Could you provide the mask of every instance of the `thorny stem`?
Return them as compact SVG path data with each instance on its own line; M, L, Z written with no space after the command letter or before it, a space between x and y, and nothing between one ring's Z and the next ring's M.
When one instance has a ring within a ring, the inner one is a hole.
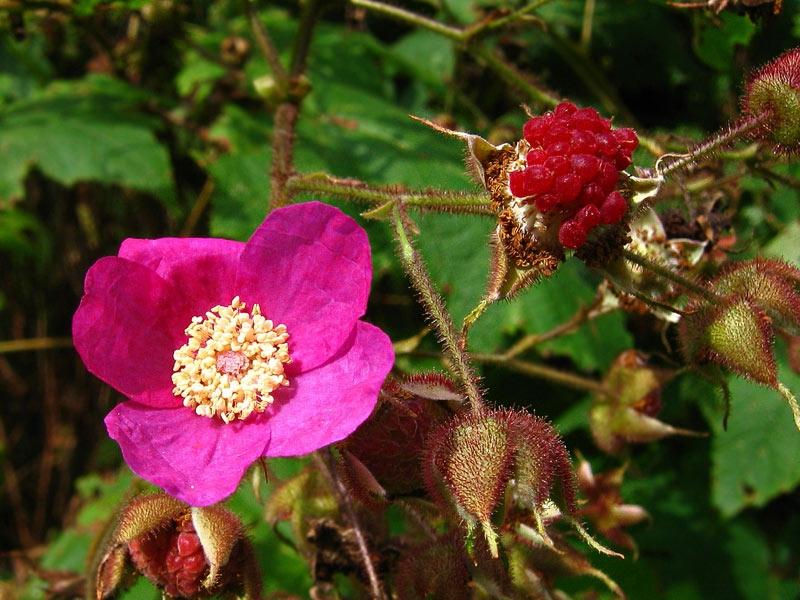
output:
M447 354L464 387L464 389L473 411L478 412L483 408L483 401L477 383L477 378L471 366L468 356L462 348L461 339L457 331L441 297L434 287L421 257L413 245L409 235L410 227L402 204L396 202L393 208L393 218L398 254L402 264L421 300Z
M682 276L670 269L649 260L641 255L624 248L623 247L622 254L625 259L645 269L650 271L658 276L671 281L691 293L711 302L719 302L721 299L714 293L710 290Z
M368 204L376 207L399 201L411 208L464 214L493 215L490 200L484 192L473 193L430 190L408 191L398 186L374 187L357 180L338 178L319 173L293 175L286 181L285 192L289 199L300 193L317 193L340 198L346 200Z
M725 130L713 136L709 139L689 149L688 153L681 155L663 155L656 164L656 171L658 175L665 177L675 171L683 168L706 155L722 148L762 125L772 116L770 110L757 115L745 117ZM674 156L678 158L664 167L659 166L662 160Z
M316 453L317 462L323 472L327 474L333 488L339 504L344 511L354 533L369 581L373 599L382 600L386 598L379 579L364 535L347 490L338 475L331 448L326 448Z

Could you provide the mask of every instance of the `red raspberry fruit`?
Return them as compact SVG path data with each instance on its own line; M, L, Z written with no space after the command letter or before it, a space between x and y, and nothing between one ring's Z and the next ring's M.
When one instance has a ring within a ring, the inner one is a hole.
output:
M130 541L128 546L132 562L141 573L162 587L168 596L192 598L197 597L200 592L201 582L209 567L199 539L190 520L186 519L176 524L174 528L166 528Z
M587 232L583 227L581 223L576 220L572 219L563 222L559 229L559 241L565 248L576 249L583 245L586 240Z
M554 226L559 226L559 240L565 248L577 249L584 243L589 232L597 225L619 223L627 213L627 203L623 196L615 190L619 180L619 172L631 165L631 156L638 144L638 138L634 130L627 128L613 129L610 120L604 118L593 108L578 108L572 103L562 102L551 112L531 118L523 127L523 137L532 146L526 156L526 168L509 172L509 187L513 196L523 199L521 203L527 205L533 204L540 213L555 213Z
M552 188L552 192L559 200L563 204L568 204L577 198L581 191L581 182L578 176L573 173L566 173L555 178Z
M601 211L594 204L588 204L580 209L575 215L574 219L580 223L587 232L589 232L601 223Z
M570 158L572 171L578 176L582 184L586 184L592 181L595 176L599 171L601 163L600 159L589 154L573 154Z
M617 191L610 193L600 207L600 215L602 223L607 224L615 223L620 221L627 211L628 205L624 197Z

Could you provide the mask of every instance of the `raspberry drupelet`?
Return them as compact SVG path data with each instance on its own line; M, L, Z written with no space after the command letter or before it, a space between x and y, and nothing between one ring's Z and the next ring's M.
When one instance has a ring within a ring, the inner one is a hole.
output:
M523 128L524 141L529 145L523 163L511 167L508 178L510 192L524 206L534 205L538 212L561 216L557 239L564 248L577 249L582 246L593 229L602 224L608 225L620 222L627 212L627 201L616 189L620 171L631 165L631 156L638 144L638 137L631 128L612 129L610 120L602 118L594 108L578 108L570 102L562 102L551 112L531 118Z

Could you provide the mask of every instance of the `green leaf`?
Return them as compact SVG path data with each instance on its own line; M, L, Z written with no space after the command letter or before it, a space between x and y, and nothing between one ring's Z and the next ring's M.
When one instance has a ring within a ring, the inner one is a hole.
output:
M393 45L389 55L411 75L440 92L445 91L446 87L451 81L455 65L455 53L452 41L430 31L418 30L407 35ZM425 56L425 60L420 60L421 56Z
M711 24L709 20L701 20L702 26L699 32L696 50L699 57L708 65L720 71L728 71L733 65L734 52L737 46L748 44L756 31L756 27L748 17L736 15L731 12L724 12L718 16L723 26L718 27Z
M96 181L124 186L151 193L161 198L169 208L175 209L172 175L167 151L158 141L153 132L156 122L137 113L135 106L141 97L140 93L120 82L98 77L91 77L84 80L51 84L46 90L21 101L0 108L0 153L5 158L0 164L0 205L23 195L22 183L29 169L34 166L51 178L66 185L71 185L81 181Z
M101 477L97 474L91 473L79 479L75 484L80 495L86 502L78 514L77 521L78 526L86 526L110 520L118 511L123 501L130 493L134 478L129 469L122 467L116 476L110 479Z
M225 155L209 167L209 172L215 183L215 190L212 198L211 229L212 235L246 241L265 216L268 204L269 190L268 172L270 153L266 150Z
M791 412L783 398L775 391L740 378L730 380L732 403L727 432L722 429L722 418L719 411L710 413L709 421L714 433L712 445L712 498L714 505L728 518L749 506L763 506L778 495L791 492L800 482L800 435L794 425ZM780 378L791 390L800 391L800 377L780 361Z
M581 306L590 303L594 297L596 287L590 280L587 270L577 261L570 261L560 266L555 276L540 281L511 301L493 304L475 325L470 333L470 347L479 351L492 351L502 348L508 337L522 333L542 333L568 320ZM464 217L432 215L420 219L421 234L418 242L434 279L440 287L448 290L448 304L458 327L463 318L478 302L485 287L489 263L488 250L488 234L494 226L493 221ZM632 346L632 339L624 328L622 316L617 313L602 317L572 333L541 345L541 350L571 357L579 367L589 370L605 369L621 351Z
M797 240L800 239L800 221L794 221L785 226L763 249L764 256L773 256L800 265L800 245L797 244Z
M127 590L119 594L119 600L161 600L163 597L161 591L153 585L150 581L143 577L139 577L134 584Z
M728 534L725 546L727 551L731 558L735 582L743 598L750 600L779 600L783 598L796 597L796 589L787 596L786 582L782 582L776 575L775 561L767 540L753 525L745 522L734 522L728 529Z

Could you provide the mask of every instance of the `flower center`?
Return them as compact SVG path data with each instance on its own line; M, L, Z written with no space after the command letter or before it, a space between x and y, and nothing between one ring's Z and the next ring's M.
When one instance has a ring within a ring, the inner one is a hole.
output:
M273 401L272 392L279 387L289 385L284 373L284 365L291 362L287 342L289 335L284 324L275 325L261 314L259 304L254 304L250 313L245 310L246 306L237 295L228 306L216 306L202 316L195 316L185 331L189 341L174 352L173 394L183 398L184 406L191 408L199 415L210 418L217 416L227 424L236 419L244 420L253 412L262 413Z

